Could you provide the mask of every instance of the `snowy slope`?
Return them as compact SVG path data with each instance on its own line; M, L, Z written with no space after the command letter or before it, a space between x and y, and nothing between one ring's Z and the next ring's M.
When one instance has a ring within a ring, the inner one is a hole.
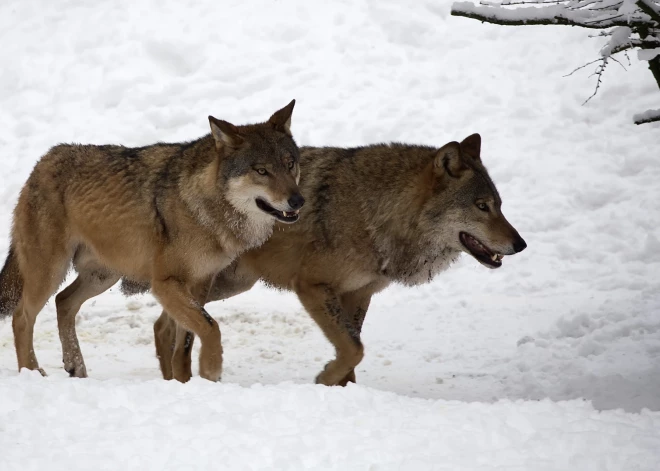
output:
M423 469L617 469L656 469L660 456L660 211L660 125L632 126L632 114L660 105L660 95L649 71L632 56L627 72L613 63L597 97L581 107L595 86L587 70L567 78L561 77L595 57L602 43L572 28L504 28L448 16L450 2L357 1L331 2L258 1L254 2L143 0L107 2L5 0L0 8L0 252L7 249L13 204L35 161L51 146L60 142L143 144L194 138L207 132L209 114L237 123L263 119L295 97L293 132L300 145L357 145L391 140L438 145L479 132L483 139L483 158L503 197L505 213L530 247L493 272L467 258L429 284L415 289L391 287L374 299L364 327L365 358L357 371L359 385L344 390L316 387L310 382L334 352L293 295L259 288L207 308L220 322L225 350L223 383L177 385L160 381L150 327L161 311L149 295L126 300L116 288L83 306L77 326L91 379L71 381L63 371L52 301L36 324L35 348L49 379L16 373L10 320L0 321L0 469L104 468L161 469L189 463L200 468L263 469L268 468Z

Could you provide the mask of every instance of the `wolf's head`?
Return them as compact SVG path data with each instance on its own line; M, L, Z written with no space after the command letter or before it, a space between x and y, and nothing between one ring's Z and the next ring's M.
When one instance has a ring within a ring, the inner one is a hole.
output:
M501 209L502 202L495 186L482 163L480 154L481 140L479 134L473 134L461 142L450 142L437 151L434 158L433 169L435 175L432 193L426 207L426 216L435 220L434 224L436 236L447 242L451 247L468 253L487 268L499 268L502 264L502 257L520 252L526 248L526 243L504 216Z
M256 218L273 218L286 223L292 223L298 220L298 214L305 201L298 188L298 182L300 177L299 160L299 151L290 131L291 117L295 102L294 100L285 107L274 113L267 122L253 125L235 126L225 121L209 116L210 126L217 149L223 156L220 172L224 182L226 199L240 212Z

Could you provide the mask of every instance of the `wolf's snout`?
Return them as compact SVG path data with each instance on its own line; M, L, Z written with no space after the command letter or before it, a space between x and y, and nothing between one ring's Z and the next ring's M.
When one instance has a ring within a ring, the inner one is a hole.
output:
M516 254L524 250L527 246L526 242L519 236L517 236L517 237L513 244L513 248Z
M291 197L287 200L289 207L293 210L298 210L304 205L305 201L304 197L299 193L296 193Z

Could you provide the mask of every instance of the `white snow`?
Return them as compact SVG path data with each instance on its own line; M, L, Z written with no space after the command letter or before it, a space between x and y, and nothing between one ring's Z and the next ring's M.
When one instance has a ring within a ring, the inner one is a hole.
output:
M539 402L503 400L495 404L415 399L354 385L344 389L290 384L244 387L230 384L220 387L197 378L185 385L160 381L95 380L47 381L32 372L0 382L0 412L5 420L3 450L4 470L29 469L39 463L47 463L47 469L153 469L164 470L195 469L406 469L492 469L553 470L652 469L659 445L660 414L638 416L617 411L597 412L584 401L556 402L545 400Z
M334 352L292 294L257 288L207 308L221 324L225 354L223 382L215 385L196 378L186 386L161 380L154 354L152 324L161 311L150 295L125 300L116 288L82 306L77 327L90 379L73 380L63 370L53 302L40 314L35 330L35 350L48 379L29 372L17 374L10 319L0 322L0 469L385 469L656 470L660 457L660 166L657 123L635 126L629 119L638 109L660 108L660 93L644 62L607 69L599 94L585 106L579 106L594 90L590 71L561 77L598 55L598 47L582 29L555 27L507 28L449 16L451 2L348 1L319 3L288 0L251 2L144 0L101 2L5 0L0 7L0 253L8 248L12 206L35 161L58 142L145 144L194 138L208 132L208 114L237 123L263 119L296 97L292 131L300 145L359 145L392 140L440 146L478 131L483 137L483 158L503 197L505 214L527 240L528 248L493 272L466 257L431 283L418 288L391 287L374 298L364 327L365 359L357 370L358 384L344 389L313 386L313 379Z
M601 49L600 54L604 57L610 56L615 49L628 45L631 41L631 36L633 33L630 27L624 26L614 27L610 32L610 39L606 42L605 46Z

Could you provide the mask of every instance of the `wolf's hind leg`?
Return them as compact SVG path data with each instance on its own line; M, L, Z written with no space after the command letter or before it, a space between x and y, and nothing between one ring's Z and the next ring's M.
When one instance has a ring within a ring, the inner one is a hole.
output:
M22 299L19 303L14 312L12 323L19 372L23 367L32 370L37 370L44 376L46 376L45 371L39 366L34 349L33 341L34 327L36 317L47 301L40 302L32 301L27 302Z
M97 265L93 268L89 266L82 267L78 266L79 274L75 281L57 295L55 300L56 304L59 334L62 348L64 369L73 377L86 378L87 374L83 356L80 348L75 326L76 316L82 304L86 301L104 292L115 284L120 279L119 275Z
M23 253L23 262L21 266L21 273L24 278L24 285L21 299L14 312L12 324L19 371L23 368L40 371L45 376L44 370L40 368L35 353L33 341L35 319L50 297L64 279L70 262L70 255L65 249L51 246L41 254L37 253ZM42 256L45 252L49 256Z
M192 376L192 370L191 366L192 360L191 354L195 337L194 333L188 331L177 325L173 319L164 310L161 315L154 325L154 334L156 347L156 351L163 379L170 380L175 377L182 382L187 382Z
M351 378L351 373L363 358L364 350L359 333L343 308L340 298L328 285L299 283L296 289L298 297L305 308L322 330L325 335L336 349L336 358L328 363L323 370L316 378L316 383L328 385L339 385L347 376Z
M162 311L161 315L154 325L154 336L156 349L156 353L162 375L165 380L169 380L173 379L172 363L176 337L176 331L177 327L175 321L168 315L166 311Z

